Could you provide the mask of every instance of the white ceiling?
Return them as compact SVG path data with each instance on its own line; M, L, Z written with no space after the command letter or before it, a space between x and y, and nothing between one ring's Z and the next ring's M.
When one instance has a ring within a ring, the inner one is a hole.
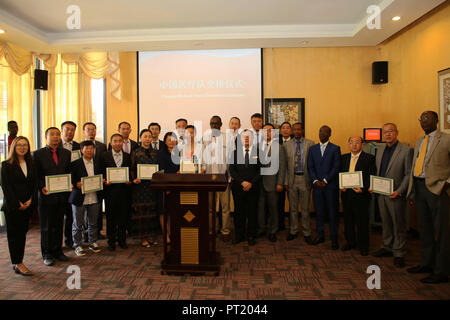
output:
M378 44L440 4L446 0L222 0L50 0L0 0L0 28L7 30L0 38L17 44L37 52L65 52L101 50L121 51L260 47L307 47L330 46L370 46ZM381 11L381 30L368 30L366 26L367 7L374 4L380 5ZM81 28L77 30L69 30L65 24L70 15L66 10L68 5L79 5L81 12ZM392 22L391 17L399 15L403 18L398 22Z

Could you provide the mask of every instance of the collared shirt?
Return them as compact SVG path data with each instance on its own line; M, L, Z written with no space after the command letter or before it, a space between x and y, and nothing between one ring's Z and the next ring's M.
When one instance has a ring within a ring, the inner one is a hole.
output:
M69 151L72 151L73 149L73 141L67 142L66 143L63 139L62 142L63 148Z
M90 193L86 193L85 196L83 204L84 205L94 204L98 202L97 196L96 192L88 192ZM93 176L95 175L94 166L94 162L92 158L90 161L86 160L83 156L83 160L88 176Z
M252 147L252 145L250 145L247 149L244 145L243 148L243 157L245 162L246 150L248 150L249 160L249 164L251 163Z
M324 154L327 146L329 142L328 140L326 143L321 143L320 141L320 147L322 158Z
M208 158L208 161L206 161L202 164L202 168L206 170L204 171L209 174L224 174L227 172L226 153L225 134L221 132L221 136L211 136L211 142L205 142L204 147L203 156ZM210 159L209 156L209 151L210 153Z
M24 162L20 162L20 166L25 177L27 177L27 166L26 161L22 161Z
M284 143L285 143L291 140L291 137L286 138L282 137L283 144Z
M389 147L387 145L383 153L380 166L380 170L379 174L381 177L385 177L386 173L388 167L393 154L398 144L398 140L396 143Z
M128 140L124 140L123 142L123 146L122 150L125 152L129 153L130 155L131 151L131 143L129 139Z
M298 163L295 164L294 169L294 173L304 173L304 139L302 136L299 140L295 139L293 139L295 148L294 151L294 158L297 153L299 150L300 156L298 160ZM297 149L300 147L300 150Z
M428 160L429 156L429 151L432 144L432 142L437 132L437 130L435 130L429 134L428 143L425 158L422 173L418 176L421 178L425 178L425 164ZM423 136L422 140L419 147L417 155L418 154L419 156L425 137L426 136ZM412 169L414 173L414 166Z
M112 151L113 157L115 162L118 168L119 167L122 165L123 161L123 152L122 150L118 153L113 150Z
M151 144L152 148L158 150L159 150L159 140L157 141L152 141Z

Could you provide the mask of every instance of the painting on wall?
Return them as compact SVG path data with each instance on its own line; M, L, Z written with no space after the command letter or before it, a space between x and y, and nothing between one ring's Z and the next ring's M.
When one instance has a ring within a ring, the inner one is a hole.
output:
M264 118L266 123L272 123L277 130L283 122L288 122L292 125L297 122L301 122L305 128L304 120L305 120L305 98L288 98L276 99L266 98L265 101Z
M439 86L439 108L440 128L441 132L450 133L450 68L447 68L438 72Z

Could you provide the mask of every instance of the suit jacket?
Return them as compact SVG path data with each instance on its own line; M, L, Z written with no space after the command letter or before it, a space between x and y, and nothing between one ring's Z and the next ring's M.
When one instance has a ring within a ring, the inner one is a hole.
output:
M135 141L131 139L129 139L131 147L131 149L129 154L133 153L139 146L139 144ZM112 150L111 144L109 142L108 147L107 151L108 149L108 151Z
M85 198L85 194L82 194L82 190L77 188L77 183L80 182L82 177L87 177L88 175L84 162L82 157L71 164L72 183L74 187L69 197L68 202L76 206L82 206ZM94 157L94 175L102 174L103 172L101 165L98 161L97 163ZM98 202L101 203L103 192L98 190L97 193Z
M73 140L72 143L72 151L76 150L80 150L80 144ZM59 147L63 148L63 142L62 139L59 145Z
M371 195L368 190L370 186L370 175L376 175L377 169L376 171L375 158L373 155L361 151L361 153L356 163L355 171L362 171L363 179L363 195L370 197ZM351 153L347 153L341 156L341 161L340 172L348 172L350 167L351 157ZM349 193L354 193L355 195L359 193L357 193L351 189L347 189L343 195Z
M408 145L399 142L389 162L388 166L386 170L386 177L394 180L394 191L398 191L401 196L405 196L407 191L409 180L409 176L411 171L411 167L413 154L413 150ZM382 158L386 145L383 145L377 152L376 160L377 174L378 176L380 174L381 164Z
M246 181L252 183L252 189L255 188L260 181L260 169L259 152L256 146L254 145L249 156L250 164L245 165L245 155L243 149L239 148L234 151L234 163L230 164L229 168L230 174L232 178L232 187L238 190L242 190L241 182Z
M38 183L39 194L38 201L45 205L54 205L63 203L67 203L69 192L56 193L45 196L41 191L44 186L45 188L45 176L65 174L70 174L71 158L71 152L62 148L57 148L58 165L55 164L52 153L49 147L47 146L33 152L33 156L35 164Z
M294 184L295 174L294 176L295 160L295 142L293 138L285 143L280 151L281 156L280 163L280 167L281 175L279 175L278 184L291 186ZM309 186L310 180L308 170L308 157L310 148L314 145L313 141L308 139L304 139L303 143L304 165L304 169L305 181Z
M104 193L106 200L114 197L121 197L125 194L131 190L131 185L127 185L123 183L116 183L109 186L105 186ZM111 167L117 167L111 150L106 151L108 152L103 153L102 158L102 165L103 175L106 179L107 175L106 174L106 168ZM131 169L132 163L130 154L123 152L123 157L121 167L128 167L129 178L131 182Z
M429 152L425 161L425 183L430 192L436 195L440 195L446 182L448 181L450 174L450 135L442 132L436 132L430 147ZM412 166L414 169L416 160L419 155L419 151L420 144L425 137L420 137L415 144L414 153ZM410 174L409 181L408 196L413 196L413 171L415 170L412 169ZM447 192L450 196L450 189L447 189Z
M323 157L322 157L319 143L311 146L309 151L307 163L308 167L308 172L311 183L312 183L316 180L323 181L324 178L327 182L327 187L338 188L338 175L340 167L340 158L341 156L340 147L328 141L328 145L325 149Z
M107 145L99 141L95 140L94 142L95 146L95 153L94 158L95 162L100 163L101 163L102 158L102 154L107 151Z
M275 192L278 181L280 175L282 175L280 166L281 154L282 151L278 139L273 139L268 152L264 149L260 152L261 158L261 178L262 186L266 192L271 192L269 191ZM263 174L265 170L269 171L265 173L270 173L275 172L272 174ZM266 167L268 169L262 169Z
M19 202L25 203L31 198L32 200L29 208L34 208L37 203L37 190L38 188L36 171L34 167L30 167L30 164L27 163L27 176L26 178L20 166L10 164L6 161L3 161L1 167L1 184L4 195L3 202L2 211L17 211L20 207Z

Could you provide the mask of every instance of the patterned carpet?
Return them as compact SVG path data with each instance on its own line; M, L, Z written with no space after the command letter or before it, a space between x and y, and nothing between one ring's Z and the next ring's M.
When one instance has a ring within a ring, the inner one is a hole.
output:
M38 225L29 230L24 262L35 274L31 277L24 277L14 273L11 266L6 239L6 233L0 233L0 299L53 300L90 299L162 299L166 300L179 299L196 300L211 299L242 300L279 299L348 299L352 300L369 299L450 299L450 283L434 285L423 284L419 280L425 275L409 275L405 269L398 269L393 266L393 258L362 257L356 249L350 252L332 251L329 240L318 246L307 246L302 237L286 242L287 231L279 232L277 243L271 243L265 238L258 239L256 246L251 247L245 242L235 246L217 240L217 248L223 258L219 277L203 276L174 276L160 275L161 247L142 248L136 240L129 240L129 249L125 250L119 248L114 252L108 252L106 240L98 241L103 251L97 254L90 252L85 257L76 257L73 250L65 249L66 254L72 259L68 262L57 262L51 267L46 267L42 262L40 251L40 236ZM378 265L381 269L381 289L369 290L365 284L370 275L365 272L369 265ZM67 267L72 264L81 267L81 289L67 289L66 282L70 274L66 273ZM420 241L409 236L407 262L407 267L415 265L419 262ZM371 250L377 249L381 240L380 230L371 233ZM343 244L341 223L341 235L340 244Z

